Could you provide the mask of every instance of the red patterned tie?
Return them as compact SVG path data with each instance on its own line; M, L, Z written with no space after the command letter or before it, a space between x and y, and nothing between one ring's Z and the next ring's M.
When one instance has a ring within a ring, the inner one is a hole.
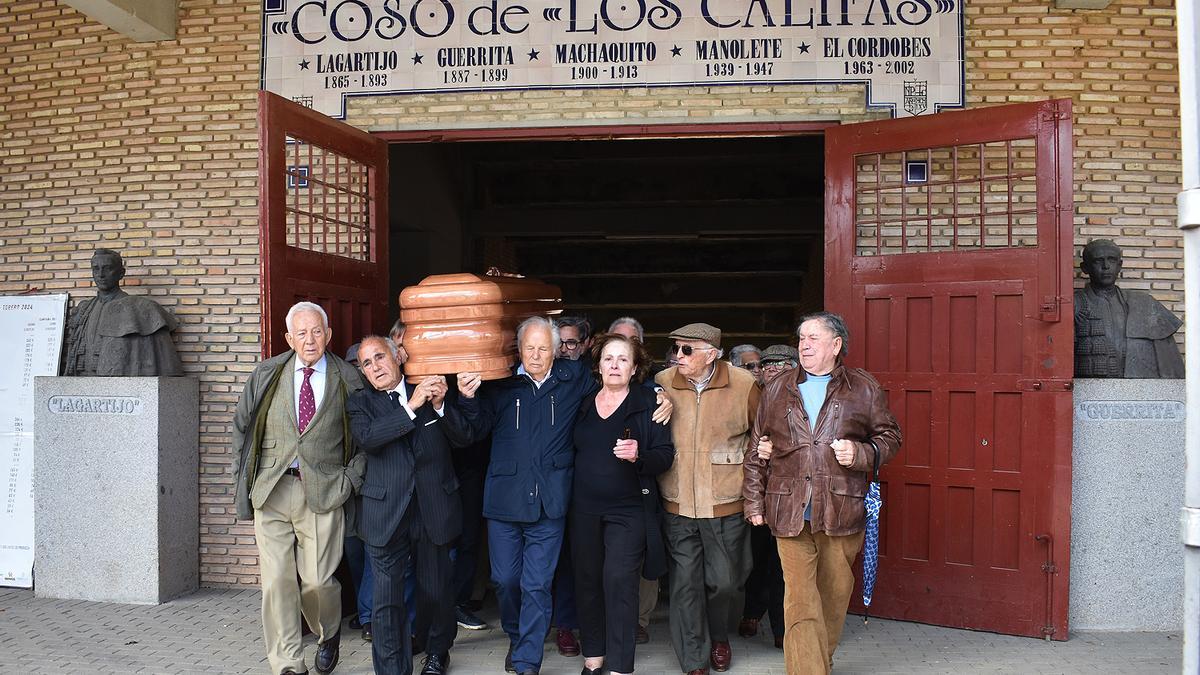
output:
M304 377L300 392L299 402L298 423L299 432L303 433L313 417L315 413L315 398L310 379L314 371L310 366L303 369Z

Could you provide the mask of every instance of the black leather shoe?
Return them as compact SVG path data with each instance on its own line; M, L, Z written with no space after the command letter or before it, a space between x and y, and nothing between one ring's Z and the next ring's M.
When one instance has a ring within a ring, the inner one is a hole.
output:
M340 655L340 631L339 633L319 644L315 660L315 665L317 672L324 674L332 672L337 665Z
M358 630L363 628L363 624L356 615L349 621L349 627L353 630Z
M420 675L443 675L447 672L449 660L449 656L446 652L439 654L430 654L425 657Z
M371 622L367 622L361 625L362 631L362 639L369 642L373 640L372 624Z
M506 672L512 673L516 673L515 667L513 666L512 659L512 646L510 645L507 652L505 659L504 667Z
M603 666L593 669L584 666L581 672L581 675L602 675L604 669Z

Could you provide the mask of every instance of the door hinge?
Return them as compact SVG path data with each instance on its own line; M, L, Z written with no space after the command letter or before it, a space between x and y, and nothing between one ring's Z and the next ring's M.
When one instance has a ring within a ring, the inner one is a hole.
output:
M1040 392L1048 392L1069 391L1073 391L1073 379L1049 378L1044 378L1040 379L1024 379L1017 381L1021 391Z
M1039 306L1039 321L1054 323L1061 320L1061 309L1063 297L1059 296L1043 296L1042 300Z

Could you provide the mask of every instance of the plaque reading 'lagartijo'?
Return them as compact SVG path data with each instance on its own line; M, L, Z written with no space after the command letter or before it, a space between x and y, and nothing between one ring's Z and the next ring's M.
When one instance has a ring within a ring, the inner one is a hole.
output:
M262 87L334 117L344 117L347 99L354 96L477 90L813 83L865 83L869 106L890 109L895 116L917 115L963 105L963 0L264 0Z
M47 401L50 412L58 414L101 414L124 415L136 415L141 413L143 408L142 401L137 397L81 396L53 396Z

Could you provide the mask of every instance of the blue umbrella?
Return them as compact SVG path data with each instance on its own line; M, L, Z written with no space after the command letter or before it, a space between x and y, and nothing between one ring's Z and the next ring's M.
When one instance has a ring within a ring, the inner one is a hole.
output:
M875 584L878 564L879 522L879 517L882 505L879 481L879 456L878 449L873 441L869 441L874 451L874 464L873 479L869 486L865 501L866 518L864 544L863 565L863 587L864 623L867 622Z

